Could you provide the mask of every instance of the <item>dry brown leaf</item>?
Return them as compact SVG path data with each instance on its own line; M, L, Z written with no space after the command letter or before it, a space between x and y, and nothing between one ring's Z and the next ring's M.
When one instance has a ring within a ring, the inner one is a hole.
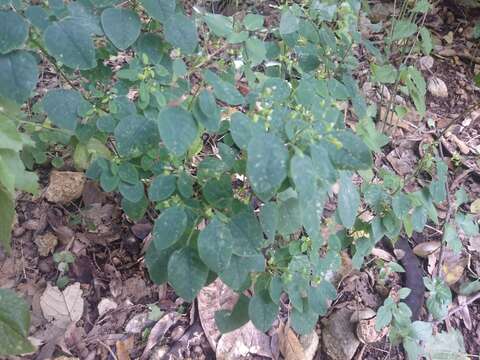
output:
M376 331L375 326L376 318L369 319L363 319L358 322L356 329L356 333L358 338L361 342L365 344L369 344L374 343L378 341L387 334L389 328L385 327L381 332Z
M159 342L171 327L179 320L180 316L177 312L170 312L172 313L165 314L154 326L150 332L144 351L141 357L141 360L145 360L150 358L150 353L152 350Z
M470 208L471 212L475 214L480 214L480 199L476 199L471 203Z
M238 299L238 295L234 292L218 278L208 286L203 288L197 296L198 308L200 321L208 341L212 349L216 349L217 343L221 335L221 334L216 325L214 316L216 311L223 309L228 310L232 310Z
M51 202L65 204L77 199L82 195L83 189L86 179L84 173L78 172L72 172L64 171L66 172L52 171L50 178L50 181L45 193L45 198Z
M81 318L83 313L84 301L82 297L82 291L80 287L80 283L77 282L69 286L62 291L55 287L48 284L46 289L40 298L40 304L43 314L46 319L53 320L58 327L66 327L72 322L77 322Z
M457 255L453 253L453 251L448 248L444 250L444 257L441 270L442 276L446 283L450 286L456 283L462 276L466 266L469 260L461 254Z
M134 344L134 338L135 337L131 336L123 340L117 340L116 343L116 355L118 360L130 360L130 352L133 348Z
M51 252L52 254L54 250L58 243L58 239L53 233L49 232L47 234L41 235L35 237L34 241L37 246L38 250L40 256L48 256Z
M385 261L386 261L390 262L395 260L393 256L388 252L382 249L378 248L374 248L371 253L372 255L377 257Z
M338 309L327 318L322 320L322 348L332 360L348 360L352 359L360 343L355 333L355 324L350 321L353 312L345 307Z
M247 324L236 330L221 336L216 348L216 360L230 360L249 359L253 356L260 356L268 358L273 358L273 357L270 345L270 337L256 328L250 320Z
M99 315L99 317L101 317L109 311L112 310L116 309L118 306L118 304L116 302L109 298L104 298L98 303L97 307Z
M439 78L434 76L429 79L428 84L428 90L432 95L436 97L440 97L444 98L448 97L448 89L445 83L442 79Z
M441 244L440 241L426 241L428 242L423 242L416 245L413 249L414 254L420 257L426 257L440 249Z
M467 301L467 297L460 294L457 298L458 303L461 307L460 311L456 314L463 320L465 327L469 330L473 329L472 328L472 322L469 309L468 306L462 306L465 305Z
M304 350L300 342L293 331L287 326L281 323L278 330L279 342L280 353L284 356L285 360L305 360L305 355Z

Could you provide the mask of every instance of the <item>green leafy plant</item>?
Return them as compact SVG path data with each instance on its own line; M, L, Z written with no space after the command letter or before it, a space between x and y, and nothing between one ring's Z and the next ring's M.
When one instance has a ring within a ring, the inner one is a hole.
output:
M21 2L8 3L0 13L0 46L0 103L15 102L14 111L0 123L0 146L13 153L18 171L13 179L1 171L4 158L0 151L0 204L10 212L0 219L1 240L7 246L14 210L14 189L35 191L35 175L25 170L48 161L59 167L61 152L71 153L76 167L85 170L89 178L98 181L104 192L119 192L123 210L133 222L142 219L150 206L159 212L144 260L152 280L157 283L169 282L179 296L191 303L201 289L218 277L241 296L232 311L220 311L214 316L221 332L231 331L251 320L262 332L270 328L278 313L281 293L288 294L293 329L302 334L310 332L337 293L328 276L341 266L340 251L351 251L354 266L359 269L377 242L386 237L395 241L404 230L409 235L423 230L428 220L438 224L435 205L446 200L446 167L440 159L428 152L415 172L427 175L427 187L407 194L403 179L385 170L373 171L372 152L380 150L389 140L374 127L375 106L364 101L352 72L359 65L353 49L363 46L376 53L358 29L360 2L356 0L310 6L310 2L282 6L279 27L266 29L262 15L250 14L240 21L217 14L203 14L194 19L186 16L174 0L146 0L125 4L115 0L85 1L31 5ZM420 73L412 66L402 66L392 78L387 62L371 66L375 82L402 84L420 112L424 111L425 85ZM388 300L382 310L384 326L392 321L409 331L391 335L392 339L417 339L407 305ZM39 59L54 68L60 85L40 98L33 96L37 81ZM409 25L400 20L394 26L390 41L402 41L413 34ZM470 232L478 231L468 214L456 214L455 224ZM348 110L359 121L355 132L344 123ZM336 199L338 205L333 213L323 212L328 199ZM370 221L359 216L360 208L372 214ZM449 234L444 241L454 249L456 243ZM334 184L338 184L338 195L333 193ZM251 298L242 293L250 288Z

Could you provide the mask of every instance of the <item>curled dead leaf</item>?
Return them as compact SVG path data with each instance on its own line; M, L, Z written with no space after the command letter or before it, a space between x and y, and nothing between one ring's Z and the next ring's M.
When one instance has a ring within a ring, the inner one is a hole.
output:
M280 352L286 360L301 360L305 359L305 353L303 348L299 340L289 326L286 326L282 323L281 323L278 330L279 342L279 346Z
M431 77L428 82L428 90L432 95L436 97L440 97L444 98L448 97L448 89L444 81L441 79L437 77Z
M65 204L77 199L82 195L83 189L86 179L85 174L80 172L72 172L64 171L66 172L52 171L50 178L50 181L45 193L45 197L49 202Z
M442 276L446 283L450 286L456 283L462 276L466 266L468 262L467 258L461 254L454 254L452 250L446 248L444 252L444 257L441 269Z
M40 256L48 256L51 252L52 254L54 250L58 243L58 238L53 233L49 232L43 235L39 235L35 237L34 241L37 246L38 250Z
M248 359L254 356L259 356L269 358L273 358L273 357L270 345L270 337L256 328L250 320L249 322L240 328L226 334L222 335L218 342L216 350L216 358L219 360L229 360Z
M62 291L55 287L48 284L46 289L40 298L40 304L44 317L55 322L58 327L67 327L70 323L79 321L81 318L83 313L84 301L82 297L82 292L79 281L69 286Z
M375 328L376 317L369 319L363 319L358 322L356 329L356 334L358 338L361 342L365 344L369 344L377 342L386 335L388 331L388 327L383 328L381 331L377 331Z
M423 242L416 245L413 249L414 254L420 257L426 257L440 249L441 243L440 241L426 241L428 242Z

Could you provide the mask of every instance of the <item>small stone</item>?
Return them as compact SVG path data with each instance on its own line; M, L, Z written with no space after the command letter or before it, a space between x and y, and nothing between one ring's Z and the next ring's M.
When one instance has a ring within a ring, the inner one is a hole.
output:
M433 57L429 56L424 56L420 58L419 63L421 70L427 70L432 68L434 63L434 61Z
M348 360L352 359L360 343L355 333L355 325L350 320L353 312L346 308L341 308L329 316L329 318L323 321L322 338L323 349L332 360Z
M317 351L319 343L319 337L315 330L314 329L311 333L304 335L300 336L299 340L302 347L303 348L305 357L304 360L312 360L314 357Z
M109 311L112 310L116 309L118 306L118 304L116 302L109 298L104 298L98 303L97 307L100 318L102 316Z
M86 179L84 173L78 172L72 172L64 171L66 172L52 171L50 178L50 182L46 190L45 195L46 199L51 202L65 204L77 199L82 195L83 189Z
M436 97L440 97L444 98L448 97L448 89L444 81L437 77L431 77L428 82L428 89L431 94Z
M367 344L378 342L381 338L385 336L388 331L388 327L384 328L381 332L376 331L375 326L376 317L373 318L360 320L357 325L356 332L358 338L362 343Z
M52 253L58 243L58 239L57 238L53 233L49 232L48 233L36 237L34 241L37 246L40 256L47 256L51 253Z
M128 321L127 326L126 324L125 331L128 333L138 334L141 333L146 326L149 321L148 318L148 313L142 313L136 315Z
M38 266L39 269L41 273L48 274L52 269L52 264L47 260L49 259L43 259L39 261Z
M33 219L26 221L23 225L23 226L25 229L35 231L39 229L40 227L40 221L38 220Z
M171 336L172 341L176 342L177 341L183 336L186 330L185 327L181 326L178 326L172 331Z
M376 316L376 312L372 309L367 307L357 311L354 311L350 319L350 321L354 323L358 322L362 320L370 319Z

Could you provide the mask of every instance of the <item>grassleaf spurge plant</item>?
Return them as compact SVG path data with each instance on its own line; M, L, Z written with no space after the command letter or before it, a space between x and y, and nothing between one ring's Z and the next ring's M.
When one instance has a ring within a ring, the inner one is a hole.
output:
M217 326L226 333L251 320L262 332L270 328L278 313L281 293L288 293L292 326L300 335L311 331L337 293L328 276L339 268L341 250L351 251L354 266L359 269L377 242L386 237L394 241L403 233L421 232L428 221L438 224L435 205L445 200L446 165L430 151L416 173L430 174L431 182L425 188L409 194L403 190L404 180L388 171L373 169L372 152L381 150L389 139L375 129L375 106L366 104L353 75L358 63L356 52L362 46L379 55L372 66L372 79L383 84L396 84L411 96L419 112L424 112L425 85L420 72L410 65L395 70L359 30L360 0L335 2L308 1L282 6L279 27L265 28L263 15L247 14L242 20L207 13L188 18L175 0L145 0L124 3L116 0L51 1L34 6L20 0L0 3L0 206L8 211L0 217L1 240L6 248L14 213L14 189L35 192L35 175L25 170L49 161L55 166L63 165L56 149L71 151L76 168L87 170L87 177L98 181L105 192L120 192L122 208L132 221L141 220L152 203L159 212L145 258L151 279L157 283L169 282L180 297L192 302L200 290L218 277L241 296L233 310L216 313ZM379 314L379 329L392 321L410 326L409 308L388 299ZM53 68L60 84L40 98L35 93L40 65ZM456 225L478 232L470 216L459 214L462 220L449 225L447 244L455 244ZM418 30L399 20L391 35L392 43L413 36ZM445 296L433 282L431 308L443 315ZM338 182L337 211L324 211L326 202L335 197L331 187ZM414 322L406 333L397 333L393 338L405 341L416 327ZM345 125L346 116L358 118L356 132ZM423 47L427 47L427 34L423 28L419 29ZM359 217L359 208L368 210L372 218ZM10 354L24 352L25 348L10 350ZM399 298L408 296L405 288ZM247 288L253 296L243 295ZM442 305L435 305L442 296Z

